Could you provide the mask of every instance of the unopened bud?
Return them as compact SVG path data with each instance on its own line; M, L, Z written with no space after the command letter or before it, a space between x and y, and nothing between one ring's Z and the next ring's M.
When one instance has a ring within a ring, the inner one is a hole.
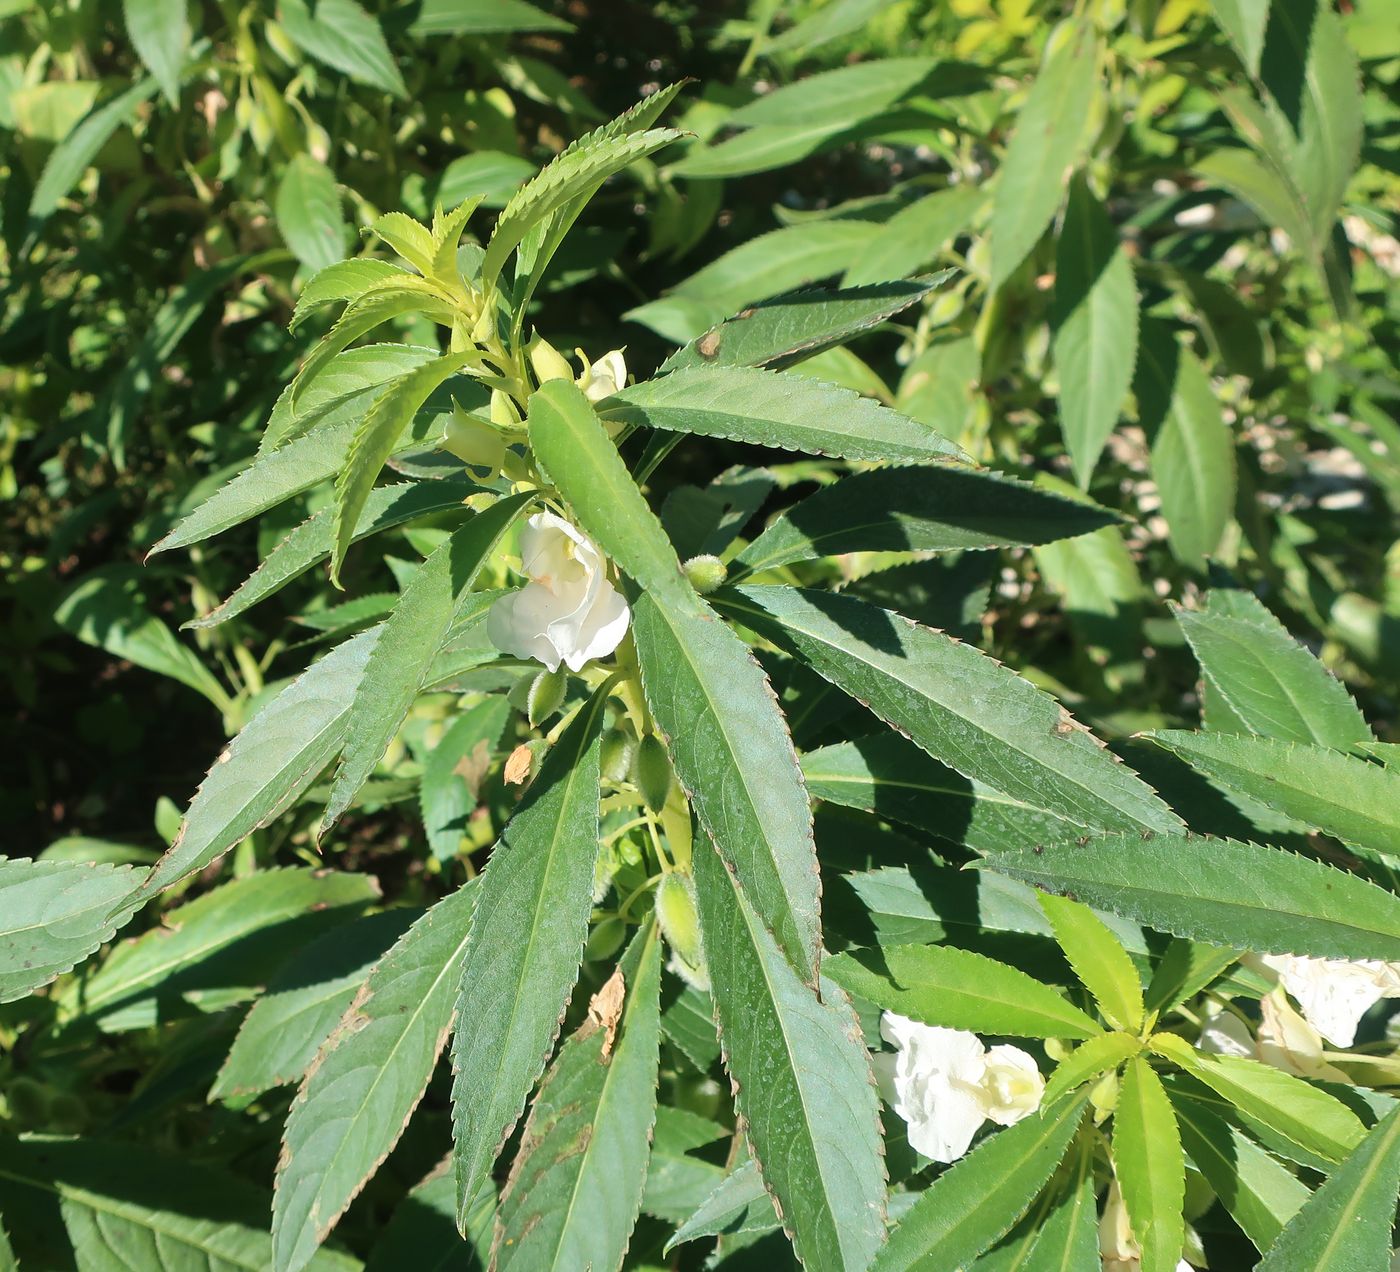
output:
M441 443L442 447L468 465L499 470L505 454L505 443L499 432L489 424L468 414L459 407L454 408Z
M666 802L670 791L671 778L670 765L663 745L654 734L648 734L640 740L633 755L631 776L634 784L642 795L647 806L654 812L659 812Z
M702 554L691 558L685 562L683 568L688 580L699 594L708 595L723 585L727 576L727 567L718 557L708 554Z
M574 377L573 369L567 359L541 337L537 336L528 345L528 356L538 382L543 384L551 380L564 379L572 381Z
M543 670L535 677L528 692L526 710L528 722L533 729L555 713L564 701L567 685L567 674L560 670Z

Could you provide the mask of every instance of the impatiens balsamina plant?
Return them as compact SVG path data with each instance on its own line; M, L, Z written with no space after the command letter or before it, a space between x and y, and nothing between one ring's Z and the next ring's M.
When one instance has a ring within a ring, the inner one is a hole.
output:
M333 478L334 498L269 550L255 573L197 625L226 623L323 561L334 584L364 538L404 526L423 560L399 565L400 593L336 602L336 644L261 703L210 770L171 849L152 867L0 862L5 901L33 916L8 935L0 991L17 999L82 961L156 895L183 887L258 829L309 801L325 866L354 849L341 818L419 796L438 899L426 911L378 910L370 875L313 866L239 872L53 995L54 1027L117 1031L250 998L265 928L238 924L273 909L299 952L248 1013L213 1079L212 1100L265 1120L265 1093L295 1083L277 1164L270 1250L226 1266L358 1267L334 1249L336 1225L397 1145L449 1049L452 1154L412 1197L453 1219L483 1267L605 1272L645 1245L646 1267L683 1266L785 1240L811 1270L1099 1267L1168 1272L1201 1262L1200 1217L1218 1202L1275 1272L1387 1267L1400 1155L1400 1110L1371 1086L1396 1082L1395 1060L1352 1048L1361 1015L1400 988L1400 901L1387 887L1400 777L1344 688L1248 593L1223 580L1178 617L1223 728L1150 732L1124 763L1045 691L959 638L899 612L935 610L952 629L980 593L956 568L988 549L1037 547L1103 531L1119 520L1091 501L980 467L931 425L798 365L934 296L949 274L795 293L749 307L678 349L650 380L631 383L624 350L561 353L526 318L544 273L587 203L609 177L682 135L659 124L674 86L577 142L513 195L486 234L473 200L421 222L391 211L370 227L391 253L332 263L302 289L293 324L329 324L271 414L257 457L174 526L157 550L189 549ZM819 487L764 519L776 474L744 467L652 506L649 481L687 434L812 456L780 474ZM1295 850L1195 833L1141 775L1151 765L1189 798L1269 810ZM849 554L886 554L908 586L847 584L830 563ZM65 1145L24 1140L0 1172L36 1170ZM1313 857L1300 825L1350 845L1347 870ZM222 980L179 979L199 948L226 956ZM488 797L508 809L495 844L474 838ZM414 342L360 343L408 321ZM904 824L947 845L936 854L900 835ZM209 1217L208 1248L232 1237Z

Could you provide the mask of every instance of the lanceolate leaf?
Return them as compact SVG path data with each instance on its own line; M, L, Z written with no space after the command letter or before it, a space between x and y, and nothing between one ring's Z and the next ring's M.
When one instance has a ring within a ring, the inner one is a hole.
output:
M1147 735L1151 740L1173 752L1203 774L1306 825L1310 825L1346 841L1393 855L1400 855L1400 772L1327 748L1260 737L1168 730Z
M1318 1188L1279 1235L1258 1266L1262 1272L1285 1272L1306 1267L1311 1272L1349 1272L1353 1269L1384 1268L1391 1256L1391 1241L1397 1191L1400 1187L1400 1107L1383 1119L1339 1168Z
M1034 1037L1085 1039L1100 1033L1100 1027L1058 991L1020 970L974 952L950 946L922 945L888 945L826 959L823 973L855 995L886 1009L932 1025L984 1033Z
M1076 974L1093 995L1106 1019L1117 1028L1135 1032L1141 1029L1144 1017L1144 995L1137 972L1123 947L1103 922L1089 907L1067 897L1043 894L1037 899L1053 925L1055 936Z
M430 849L439 861L452 861L461 847L468 817L477 806L477 791L485 776L485 769L500 740L510 716L510 707L504 696L491 696L458 714L428 754L420 787L420 805Z
M289 1113L277 1178L273 1217L273 1250L277 1272L292 1272L306 1266L337 1221L397 1142L422 1095L451 1028L455 992L478 884L471 882L432 907L385 954L314 1061Z
M751 1156L725 1175L720 1169L720 1178L692 1212L684 1216L665 1246L667 1252L686 1242L721 1235L732 1238L770 1232L781 1226L756 1161Z
M926 195L894 214L846 272L842 280L844 286L903 278L935 260L952 239L964 233L980 213L986 201L986 192L978 183L968 182Z
M1050 697L972 647L882 609L845 596L777 587L744 587L725 597L722 607L739 620L797 652L813 668L905 733L935 758L962 773L1086 827L1172 830L1180 824L1144 782L1119 762Z
M1127 915L1159 930L1224 946L1245 947L1259 952L1350 959L1400 960L1400 899L1356 876L1277 849L1231 841L1171 835L1147 839L1131 834L1108 834L1080 843L1030 845L990 854L986 866L1032 884L1074 895L1090 905Z
M1001 1238L1020 1219L1062 1160L1083 1117L1083 1099L1028 1117L1007 1129L996 1132L929 1186L892 1232L889 1241L874 1264L874 1272L920 1272L924 1269L952 1269L966 1264Z
M284 239L300 261L309 269L322 270L342 260L349 228L341 211L340 194L333 174L326 166L307 154L297 156L288 164L277 192L275 203L276 218Z
M620 1021L601 1027L591 1021L565 1043L537 1093L518 1156L501 1201L495 1259L499 1268L591 1268L598 1272L614 1272L621 1266L641 1204L655 1112L659 1046L660 936L650 924L636 936L632 953L620 964L626 995Z
M113 935L132 907L117 909L130 892L137 877L137 868L69 862L0 858L0 1003L21 998L83 960Z
M304 0L279 0L279 17L289 36L314 58L349 75L352 79L402 98L407 96L407 89L377 21L354 0L319 0L312 6Z
M799 1257L808 1267L867 1267L884 1236L884 1180L876 1096L868 1059L854 1014L841 993L833 988L820 999L786 960L735 878L707 842L695 843L695 876L701 925L727 1069L736 1090L736 1103L767 1188L775 1197Z
M605 420L849 459L913 462L964 457L960 448L932 428L845 388L816 380L749 367L688 368L630 387L606 400L599 410Z
M975 549L1036 544L1086 533L1114 523L1113 515L1094 505L1080 504L992 472L948 465L884 468L852 475L822 489L786 511L740 554L737 561L750 573L806 559L850 552Z
M173 105L178 105L181 74L188 51L190 32L185 0L123 0L123 16L128 36L142 61L158 82L167 100Z
M1054 358L1059 380L1060 424L1079 484L1086 488L1104 444L1116 424L1132 381L1137 352L1138 304L1132 267L1112 223L1081 177L1072 184L1065 221L1057 245L1054 314Z
M428 682L431 666L476 578L503 535L533 496L530 492L506 497L474 517L442 543L412 576L369 655L345 725L346 740L342 758L320 826L320 834L335 823L384 754L417 695Z
M598 839L599 742L607 693L606 687L585 706L553 748L493 851L480 883L458 991L458 1026L453 1046L453 1118L460 1221L519 1117L528 1094L545 1065L580 966L587 931Z
M1129 1061L1125 1070L1114 1117L1112 1149L1115 1172L1141 1253L1142 1272L1175 1272L1184 1241L1183 1207L1185 1186L1185 1162L1174 1113L1160 1079L1142 1055Z

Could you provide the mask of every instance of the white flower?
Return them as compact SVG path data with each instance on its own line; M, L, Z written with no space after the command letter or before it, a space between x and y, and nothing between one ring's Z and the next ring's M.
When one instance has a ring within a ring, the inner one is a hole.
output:
M1006 1127L1037 1110L1045 1084L1031 1056L1015 1046L999 1045L987 1050L975 1034L965 1031L924 1025L888 1011L882 1016L881 1034L898 1049L895 1055L875 1056L876 1065L887 1100L908 1125L908 1141L915 1150L936 1161L953 1162L965 1154L977 1130L989 1119Z
M606 577L606 562L595 545L575 527L553 513L543 512L530 516L520 537L521 567L531 580L524 587L497 600L489 610L487 636L499 649L517 657L535 659L554 672L562 662L575 673L591 660L609 655L621 642L631 619L627 603Z
M1335 1045L1346 1048L1353 1044L1360 1019L1379 999L1400 997L1400 964L1371 961L1351 961L1291 956L1267 956L1261 961L1277 973L1284 987L1298 1002L1304 1017L1322 1036Z
M597 402L626 387L628 374L622 350L609 351L596 362L591 364L581 350L575 350L584 365L584 370L576 382L589 400Z
M1288 1002L1281 990L1277 989L1260 1000L1261 1018L1256 1039L1240 1016L1227 1011L1218 1012L1203 1020L1198 1046L1205 1052L1254 1059L1286 1072L1303 1077L1346 1083L1351 1080L1345 1074L1325 1061L1322 1037Z
M1102 1272L1141 1272L1141 1250L1134 1236L1118 1182L1115 1178L1110 1185L1099 1224L1099 1245ZM1186 1232L1187 1253L1199 1244L1194 1232L1188 1225ZM1178 1263L1175 1272L1193 1272L1191 1264L1183 1257Z

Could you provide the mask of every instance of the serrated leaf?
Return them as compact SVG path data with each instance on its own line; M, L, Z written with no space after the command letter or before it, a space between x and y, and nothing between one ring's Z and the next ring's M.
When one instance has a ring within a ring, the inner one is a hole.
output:
M1374 736L1346 688L1250 594L1218 589L1211 592L1204 611L1175 609L1175 615L1209 686L1227 701L1234 716L1248 732L1274 738L1340 749L1372 741Z
M334 511L330 506L320 509L277 544L248 579L212 610L184 626L197 629L211 628L232 619L287 585L331 553ZM352 543L383 530L450 509L461 508L466 497L483 489L464 480L448 479L379 487L370 493L352 539Z
M186 0L123 0L123 17L128 37L141 60L159 84L166 99L173 105L178 105L181 76L189 47L190 33Z
M344 726L346 740L327 804L318 828L318 837L335 824L384 755L419 692L428 685L433 662L443 646L479 574L522 509L534 499L533 491L505 497L452 533L412 575L369 654Z
M345 1210L395 1145L423 1094L452 1025L457 974L462 964L473 905L480 886L474 880L434 905L383 956L335 1030L320 1049L292 1105L286 1125L273 1206L273 1253L276 1272L292 1272L307 1265Z
M485 1272L489 1266L497 1199L494 1181L488 1181L474 1198L463 1234L457 1231L455 1185L448 1161L442 1162L430 1176L409 1192L383 1229L364 1267L364 1272L400 1272L411 1267L416 1272Z
M586 398L573 384L551 380L530 400L529 433L539 462L554 480L583 528L645 592L634 606L633 629L648 703L667 744L678 778L691 797L698 816L793 963L814 984L818 935L818 884L810 815L792 744L768 683L746 646L718 620L685 580L676 555Z
M1085 489L1106 441L1116 425L1133 379L1138 337L1138 301L1132 265L1103 206L1094 198L1084 178L1072 182L1065 220L1057 244L1054 304L1052 318L1054 359L1059 381L1060 424L1080 487Z
M288 163L278 187L274 207L278 227L285 241L300 262L309 269L323 271L345 258L345 243L349 228L341 209L340 194L333 173L324 165L308 154L299 154Z
M1064 1193L1041 1224L1023 1265L1016 1268L1014 1272L1093 1272L1095 1263L1099 1260L1097 1212L1092 1151L1082 1139L1077 1167ZM974 1272L983 1272L979 1263Z
M1347 842L1394 856L1400 854L1400 772L1329 748L1267 738L1218 733L1165 730L1144 736L1173 753L1204 775L1306 825L1312 826Z
M377 882L370 876L345 872L323 872L299 867L267 870L227 883L163 915L163 925L116 946L81 986L68 987L62 998L64 1014L95 1022L107 1033L142 1028L192 1009L218 1009L253 995L299 945L360 914L380 896Z
M1080 1045L1059 1063L1048 1080L1042 1098L1042 1108L1049 1109L1064 1096L1076 1090L1085 1083L1115 1069L1138 1053L1142 1047L1140 1041L1132 1035L1115 1031L1092 1038Z
M1105 1018L1117 1028L1136 1032L1142 1027L1145 1013L1143 991L1137 972L1123 947L1103 922L1089 907L1067 897L1043 894L1038 898L1053 927L1056 939L1078 977L1092 993Z
M772 586L741 587L723 596L723 610L801 656L814 670L860 701L950 768L1085 827L1133 827L1167 831L1181 824L1148 787L1050 697L972 647L886 611L846 596Z
M841 993L833 988L820 1000L787 961L740 884L706 840L695 842L694 870L700 919L727 1069L736 1091L735 1102L767 1188L775 1197L799 1258L810 1267L866 1267L884 1238L884 1177L876 1096L868 1058L855 1016Z
M951 269L921 278L838 290L815 288L763 301L740 315L724 320L671 355L659 368L657 375L700 366L754 366L780 370L842 343L907 309L953 276Z
M1364 1139L1365 1128L1349 1107L1320 1088L1290 1074L1250 1058L1202 1053L1177 1035L1157 1034L1147 1044L1155 1053L1171 1061L1234 1105L1240 1112L1255 1119L1299 1147L1332 1162L1340 1161Z
M891 217L843 275L842 286L847 287L906 277L937 259L951 241L969 228L986 203L986 190L974 183L966 183L934 192L901 209Z
M407 97L407 89L377 21L355 0L316 0L313 11L304 0L278 0L279 19L289 37L313 58L348 75L352 79L400 98Z
M664 1104L658 1106L642 1205L643 1212L679 1226L706 1201L725 1177L724 1167L694 1155L692 1150L711 1144L729 1134L724 1127L689 1111ZM705 1023L713 1033L713 1025L707 1012ZM668 1037L663 1013L662 1033ZM764 1201L771 1205L765 1192Z
M628 388L604 401L600 415L608 421L850 459L919 462L943 458L966 458L960 448L932 428L849 389L808 378L749 367L687 368Z
M989 854L986 866L1037 886L1074 894L1088 904L1131 917L1165 932L1221 945L1235 944L1258 952L1347 959L1400 960L1400 899L1364 879L1282 850L1232 841L1171 835L1147 839L1131 834L1106 834L1082 843L1028 845Z
M750 1157L722 1176L693 1212L685 1216L664 1247L668 1252L687 1242L716 1236L743 1237L776 1230L781 1226L756 1161Z
M951 466L891 467L853 474L825 487L785 511L736 558L748 574L816 557L863 551L950 551L1036 544L1087 533L1115 522L1108 510L1071 501L993 472Z
M369 225L369 231L385 243L402 258L417 269L424 277L432 275L436 251L436 245L432 233L412 217L402 212L394 211L380 215Z
M1391 1257L1391 1241L1397 1191L1400 1187L1400 1109L1392 1110L1328 1179L1311 1195L1269 1248L1258 1266L1261 1272L1285 1272L1306 1267L1311 1272L1349 1272L1353 1269L1384 1268Z
M830 0L830 2L811 12L799 22L777 36L765 40L763 48L766 54L797 51L805 53L825 43L859 29L890 4L893 0Z
M553 748L501 836L482 875L458 989L458 1026L453 1045L453 1122L459 1222L519 1118L530 1090L543 1070L580 968L590 911L593 874L598 850L598 807L601 731L607 692L606 686L583 708Z
M590 1021L563 1044L534 1101L520 1150L501 1200L495 1249L498 1268L590 1268L597 1272L614 1272L621 1267L641 1205L654 1119L659 1048L660 936L651 924L634 937L635 950L619 964L627 993L619 1022L602 1028Z
M1212 0L1212 9L1217 21L1225 31L1250 76L1257 76L1263 47L1270 6L1268 0Z
M307 947L268 983L267 989L248 1012L210 1091L210 1099L259 1094L276 1086L299 1083L329 1036L343 1017L380 957L400 938L422 910L399 908L366 916L333 929Z
M888 1010L931 1025L984 1033L1043 1038L1086 1039L1102 1032L1097 1023L1067 1000L1060 992L1020 970L980 954L948 945L887 945L832 957L823 961L823 973L856 996Z
M1059 208L1070 171L1078 161L1086 141L1086 121L1091 118L1094 99L1099 89L1099 41L1091 21L1078 17L1060 24L1051 32L1046 43L1047 53L1019 115L998 174L990 231L993 289L1003 283L1034 247Z
M368 292L393 280L401 280L409 275L403 268L386 261L368 256L347 260L339 260L319 270L301 288L289 327L294 332L310 313L328 304L355 300Z
M477 788L484 779L484 765L499 744L510 715L509 705L503 696L492 696L458 714L426 757L420 788L420 806L430 850L439 861L454 861L461 846L469 817L478 804Z
M1062 1160L1082 1119L1084 1100L1077 1100L1026 1118L1007 1129L996 1132L935 1180L923 1193L891 1233L889 1241L874 1264L874 1272L913 1272L917 1269L956 1268L988 1249L1018 1221Z
M93 865L68 861L38 861L0 857L0 1002L9 1002L24 996L75 966L111 937L130 911L117 908L131 891L139 872L133 866Z
M1142 1272L1175 1272L1184 1242L1185 1160L1173 1109L1160 1079L1145 1058L1138 1056L1127 1062L1114 1115L1112 1150L1115 1172L1141 1256Z
M1200 992L1239 959L1240 951L1174 937L1157 964L1147 990L1145 1004L1149 1012L1160 1013Z

